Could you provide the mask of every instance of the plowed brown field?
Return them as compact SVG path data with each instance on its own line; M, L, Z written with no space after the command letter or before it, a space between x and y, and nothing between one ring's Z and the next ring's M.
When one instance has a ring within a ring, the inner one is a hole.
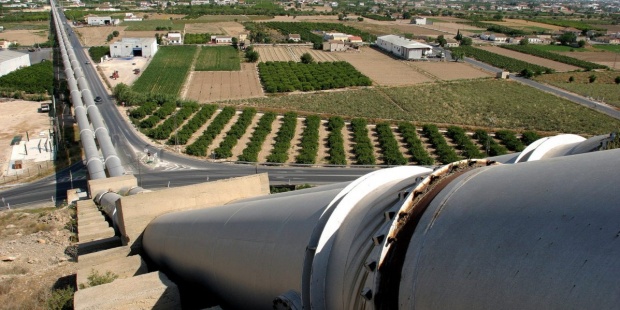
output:
M244 63L241 67L241 71L220 71L192 72L185 98L189 100L195 100L199 102L211 102L224 100L262 97L264 94L258 78L257 70L255 64Z

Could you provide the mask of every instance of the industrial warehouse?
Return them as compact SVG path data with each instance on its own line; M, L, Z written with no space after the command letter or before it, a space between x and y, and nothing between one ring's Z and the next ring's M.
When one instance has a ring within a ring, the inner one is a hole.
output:
M29 55L24 53L19 52L10 50L0 50L0 76L3 76L21 68L31 66Z
M377 37L376 43L378 47L400 58L407 60L417 60L422 59L432 52L432 47L429 45L394 35L387 35L383 36Z
M157 53L158 49L157 42L155 38L124 38L120 41L118 41L110 45L110 53L111 57L153 57Z

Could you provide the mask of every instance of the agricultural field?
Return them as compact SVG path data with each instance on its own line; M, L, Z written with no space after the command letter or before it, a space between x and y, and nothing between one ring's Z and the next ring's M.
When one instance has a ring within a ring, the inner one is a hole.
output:
M403 63L379 51L372 48L362 48L357 52L347 52L335 53L336 57L348 62L363 74L367 76L375 83L382 86L389 86L408 85L431 82L432 79L410 67Z
M465 79L487 78L492 76L489 72L476 68L466 63L456 62L404 62L408 65L416 68L442 81L447 81Z
M443 31L451 34L455 34L460 31L462 34L473 33L477 33L481 32L486 31L486 29L473 26L469 25L456 23L446 22L435 22L431 25L426 25L426 27L440 31Z
M291 92L297 90L305 91L324 90L339 88L344 88L354 86L370 86L372 83L369 78L357 71L351 64L341 61L339 62L306 63L286 62L272 62L260 63L258 66L260 78L266 92L270 93L283 92Z
M211 102L225 100L249 98L260 97L264 96L263 90L260 84L255 64L243 63L240 71L223 71L201 72L194 71L190 75L184 97L183 98L187 100L194 100L200 102Z
M194 65L195 66L194 71L236 71L240 70L240 64L239 51L231 46L206 46L201 48L198 56Z
M77 27L73 29L78 35L83 46L87 47L92 46L101 46L108 45L125 37L148 38L154 38L156 33L162 35L167 33L167 31L134 31L126 32L125 27L121 26L108 26L104 27ZM114 31L119 31L119 37L114 38L113 42L107 42L106 37Z
M540 32L544 31L551 32L558 31L564 27L548 24L532 21L517 19L506 19L503 21L486 21L486 23L490 23L498 25L526 31L533 31Z
M328 62L338 61L334 53L327 52L313 49L309 46L288 46L280 45L278 46L254 46L254 50L258 52L260 56L259 59L260 62L277 61L292 61L299 62L301 56L305 53L310 53L316 62L321 62L330 61Z
M136 21L123 22L119 25L126 27L124 31L156 31L158 27L165 27L169 30L176 31L184 31L185 21L183 20L154 20L146 19L148 20Z
M510 50L521 53L527 54L538 57L555 61L569 65L576 66L587 70L602 69L607 69L606 67L601 65L590 62L585 61L578 59L569 57L552 52L538 49L531 47L528 45L503 45L500 47ZM555 71L561 71L560 69Z
M502 55L484 50L484 49L471 46L461 46L459 47L451 48L452 52L461 51L465 56L475 58L475 59L510 72L520 72L526 69L535 72L543 73L550 70L550 68L548 68Z
M6 30L0 33L0 40L4 40L14 42L14 41L24 46L32 46L36 44L44 43L48 41L48 31L46 30L34 29L36 30L17 29L19 30Z
M233 36L237 36L241 33L245 32L243 25L230 19L227 21L212 22L205 20L201 18L197 19L199 22L186 23L184 28L185 33L203 33L220 34L224 34ZM219 17L217 16L202 16L205 17Z
M308 113L318 113L326 115L340 115L344 117L360 117L372 119L385 119L411 121L418 123L455 124L471 127L486 127L583 134L598 134L609 133L620 126L620 121L611 118L561 98L542 92L512 81L486 79L419 85L412 87L396 87L354 90L345 92L330 92L302 95L261 98L230 103L238 106L252 106L261 109L272 109L280 111L291 110Z
M506 49L496 46L478 46L477 48L490 52L526 62L548 68L550 68L558 72L564 72L571 71L580 70L581 68L574 66L547 59L526 54Z
M620 71L600 71L598 72L582 72L560 73L535 77L535 80L561 88L583 96L594 98L596 100L601 100L610 105L620 108L620 85L615 83L615 79L620 76ZM590 83L590 76L596 76L595 82ZM572 75L574 82L568 81Z
M599 64L608 67L612 69L620 69L620 63L618 63L618 53L604 51L600 51L596 52L561 52L560 54L579 59Z
M593 45L593 47L596 49L604 50L610 52L620 53L620 45L602 44Z
M196 46L169 46L160 48L149 65L132 87L133 91L145 93L160 93L165 94L178 95L190 69L192 63L189 60L194 58L197 48Z

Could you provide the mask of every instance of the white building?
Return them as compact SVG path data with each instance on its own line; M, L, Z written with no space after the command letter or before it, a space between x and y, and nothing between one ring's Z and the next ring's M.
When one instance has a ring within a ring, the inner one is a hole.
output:
M427 19L425 17L415 16L416 17L412 18L412 23L419 25L426 25L427 23Z
M377 38L376 43L380 48L397 56L404 59L409 60L415 60L425 58L426 54L432 52L432 47L428 45L402 37L394 35L385 35Z
M10 50L0 50L0 76L3 76L14 71L24 67L31 66L30 62L29 55L27 54Z
M212 35L211 38L211 43L220 44L232 44L232 37L228 36L220 36Z
M132 13L125 13L124 21L141 21L144 19L142 18L137 16Z
M349 40L349 35L342 33L324 33L323 38L324 41L335 40L345 42Z
M157 42L155 38L124 38L120 41L118 41L110 45L110 53L111 57L153 57L156 53L158 49Z
M183 37L181 33L175 32L177 33L168 33L166 39L167 43L173 45L182 45L183 43Z
M92 26L107 25L115 25L119 23L119 19L113 19L109 16L102 16L89 15L86 19L87 24Z

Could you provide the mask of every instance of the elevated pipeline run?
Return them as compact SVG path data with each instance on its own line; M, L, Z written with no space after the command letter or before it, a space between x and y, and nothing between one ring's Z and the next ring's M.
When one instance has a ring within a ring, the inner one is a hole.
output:
M221 299L223 307L234 309L565 309L613 309L620 305L620 190L620 149L547 159L532 152L528 155L537 160L514 164L501 164L490 161L461 161L433 170L417 167L399 167L375 171L352 182L241 201L218 207L162 215L149 224L143 234L143 250L152 262L174 279L205 290Z
M51 1L53 19L62 59L65 69L64 71L67 79L72 104L75 110L75 115L80 132L80 138L84 149L86 160L86 165L91 179L107 178L104 165L110 177L120 176L124 174L124 170L111 140L103 119L97 107L94 102L90 87L68 37L60 17L59 9L56 5L54 1ZM99 145L102 155L100 155L97 145Z

